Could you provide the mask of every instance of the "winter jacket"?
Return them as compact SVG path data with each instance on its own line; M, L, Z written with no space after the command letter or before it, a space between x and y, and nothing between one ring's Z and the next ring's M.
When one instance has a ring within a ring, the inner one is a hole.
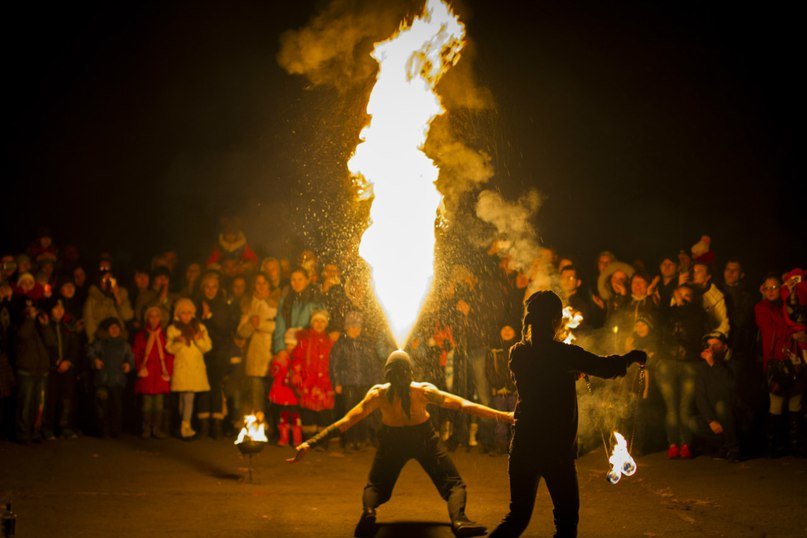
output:
M493 395L506 392L511 394L515 393L516 389L509 366L509 350L515 341L503 342L499 339L498 345L494 348L488 351L485 367L485 374Z
M197 305L197 311L200 315L200 320L206 325L211 341L212 349L204 356L209 378L214 379L219 379L224 376L230 367L230 359L232 355L234 346L233 337L237 328L240 314L235 304L220 291L213 299L209 300L202 296ZM208 316L203 315L205 303L209 310Z
M225 240L223 234L219 236L218 244L214 246L210 255L206 262L207 266L220 263L224 258L233 258L241 262L259 263L258 257L247 243L246 238L240 231L235 241L229 242Z
M135 368L134 358L131 347L122 336L114 339L101 335L91 344L87 352L88 357L93 368L95 368L94 361L98 359L104 363L100 370L94 369L93 381L96 387L125 387L127 382L127 375L123 370L124 363L128 363L131 370Z
M295 406L299 404L298 398L291 381L290 368L291 358L282 355L278 355L271 361L270 368L270 374L272 378L272 384L268 394L268 400L273 404L281 406Z
M160 326L153 330L148 328L138 332L135 336L133 347L137 376L134 389L135 393L151 395L169 393L171 389L170 384L170 377L173 371L174 356L167 350L165 330ZM144 364L148 373L147 377L141 377L140 372L143 368ZM153 332L154 337L150 349L148 344Z
M50 366L50 359L44 341L42 333L42 328L38 321L26 316L16 331L14 360L17 371L25 372L30 375L45 375L49 372Z
M168 352L174 355L174 367L171 379L171 392L205 392L210 390L204 359L203 355L211 350L212 346L210 338L204 325L200 323L199 328L202 334L201 338L195 339L188 343L177 326L173 323L167 328L166 341L166 348Z
M733 375L729 366L726 362L720 361L711 366L703 360L697 367L695 382L695 400L698 413L709 422L718 420L716 409L718 404L733 406L735 396Z
M291 328L305 328L309 326L311 314L318 308L322 308L321 299L317 291L310 286L300 293L291 291L280 300L273 337L272 350L274 354L286 348L284 340L286 331Z
M370 343L361 337L353 339L343 335L333 346L330 353L330 364L329 369L331 380L333 386L346 386L369 387L379 380L374 376L375 372L374 350Z
M63 361L67 361L71 363L71 369L75 369L79 364L79 337L74 331L70 329L64 321L60 322L52 321L42 328L43 339L50 358L51 369L54 373Z
M704 310L707 314L709 322L709 332L716 332L721 334L728 338L730 327L729 317L724 295L714 284L709 284L709 286L704 292L702 296L702 305Z
M342 332L344 328L344 320L346 315L351 308L351 304L345 293L343 286L339 283L330 287L327 293L323 293L323 302L330 315L330 319L328 327L329 332L337 331Z
M174 304L179 297L176 293L170 292L163 298L157 290L152 289L148 289L137 295L135 303L134 314L138 321L144 322L143 318L146 309L152 306L156 306L160 308L161 315L160 317L161 323L164 327L168 325L171 320Z
M696 300L686 305L671 307L662 328L661 345L661 358L671 360L696 362L700 360L701 342L703 336L708 332L708 320L706 314Z
M272 338L276 327L277 309L265 300L253 297L242 315L237 334L242 338L249 338L245 359L245 375L249 376L262 377L266 376L269 363L272 357ZM250 319L254 316L258 316L259 320L258 328L254 327Z
M329 370L329 356L333 344L326 333L317 333L310 329L299 331L297 338L298 342L292 353L292 381L299 395L299 405L304 409L319 411L333 409L334 405L334 395Z
M105 294L102 290L95 285L91 285L89 289L87 298L84 307L84 313L83 317L85 324L85 329L88 340L91 344L95 340L98 327L101 321L110 317L116 318L120 321L122 326L134 317L134 312L130 303L126 289L121 287L119 288L120 304L115 300L114 296Z
M786 358L785 349L792 349L793 345L792 335L796 332L794 327L786 322L782 301L772 302L764 299L755 305L754 310L756 324L760 331L763 363L763 368L767 370L768 363L772 360L782 360Z

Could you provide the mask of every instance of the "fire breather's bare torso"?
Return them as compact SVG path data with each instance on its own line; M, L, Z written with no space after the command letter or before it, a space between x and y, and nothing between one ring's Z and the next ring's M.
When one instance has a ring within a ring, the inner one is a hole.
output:
M378 407L382 413L382 424L393 427L412 426L421 424L429 420L430 416L426 408L428 402L423 384L416 382L412 382L410 386L410 413L408 417L402 408L400 399L395 397L391 403L387 395L390 387L389 383L375 386L370 390L378 392Z

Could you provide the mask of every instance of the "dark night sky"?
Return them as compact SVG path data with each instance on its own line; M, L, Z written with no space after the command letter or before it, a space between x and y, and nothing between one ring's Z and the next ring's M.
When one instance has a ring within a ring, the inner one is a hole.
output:
M805 262L804 200L795 194L805 172L796 147L803 147L804 86L798 79L804 53L795 7L697 2L630 3L584 6L469 0L468 32L477 47L476 74L495 96L497 110L469 123L495 163L493 185L512 197L534 185L547 197L536 221L544 241L588 263L599 249L610 247L627 260L640 255L653 262L660 253L693 244L702 233L710 233L719 255L741 254L757 272ZM173 246L192 256L207 250L220 212L240 211L255 244L272 251L297 247L332 225L345 190L344 160L358 133L345 132L344 115L361 109L361 103L345 103L330 89L307 89L305 80L287 75L275 62L280 31L303 26L322 4L313 2L235 2L153 3L129 2L68 3L46 10L42 4L16 3L6 15L6 71L10 124L4 179L1 248L23 248L41 223L51 227L60 241L82 244L88 256L105 247L138 262L161 247Z

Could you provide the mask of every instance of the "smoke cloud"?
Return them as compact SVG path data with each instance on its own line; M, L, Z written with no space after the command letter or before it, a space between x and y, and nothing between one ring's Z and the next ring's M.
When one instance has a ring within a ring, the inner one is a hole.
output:
M342 92L363 84L376 72L377 63L370 55L374 43L385 39L394 33L407 13L412 12L415 2L407 0L392 0L381 2L370 0L333 0L302 29L285 31L280 37L280 48L277 58L279 65L289 73L306 77L313 86L330 86Z
M538 192L533 189L516 201L508 201L498 192L491 190L484 190L479 194L476 206L476 214L478 218L494 227L496 231L496 237L500 239L498 252L501 257L507 257L514 269L528 272L539 257L542 251L537 238L535 229L530 222L541 206L541 198Z

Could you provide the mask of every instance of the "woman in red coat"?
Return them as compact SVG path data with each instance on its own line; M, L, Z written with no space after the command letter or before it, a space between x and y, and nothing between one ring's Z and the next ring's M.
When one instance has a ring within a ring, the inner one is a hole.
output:
M334 394L329 373L329 355L333 343L326 332L330 316L326 310L318 309L313 312L311 318L311 328L299 331L297 335L298 342L292 353L292 381L297 390L301 410L302 430L307 438L331 423L331 412L334 407Z
M166 341L165 332L161 324L161 309L156 306L151 306L144 312L145 324L145 329L136 334L133 346L133 352L138 376L135 385L135 392L142 395L142 437L146 439L152 436L159 439L167 437L161 430L164 400L164 395L170 393L170 377L173 370L173 356L165 349Z
M783 292L781 279L774 275L770 275L764 281L760 289L763 298L754 308L755 320L760 332L763 364L768 384L770 404L766 430L769 456L784 455L785 449L780 440L779 430L784 429L785 415L785 402L790 417L789 432L791 453L798 453L800 417L805 377L803 365L796 365L790 357L795 357L798 363L799 340L804 338L804 331L799 332L797 326L790 322L782 297L790 297Z

